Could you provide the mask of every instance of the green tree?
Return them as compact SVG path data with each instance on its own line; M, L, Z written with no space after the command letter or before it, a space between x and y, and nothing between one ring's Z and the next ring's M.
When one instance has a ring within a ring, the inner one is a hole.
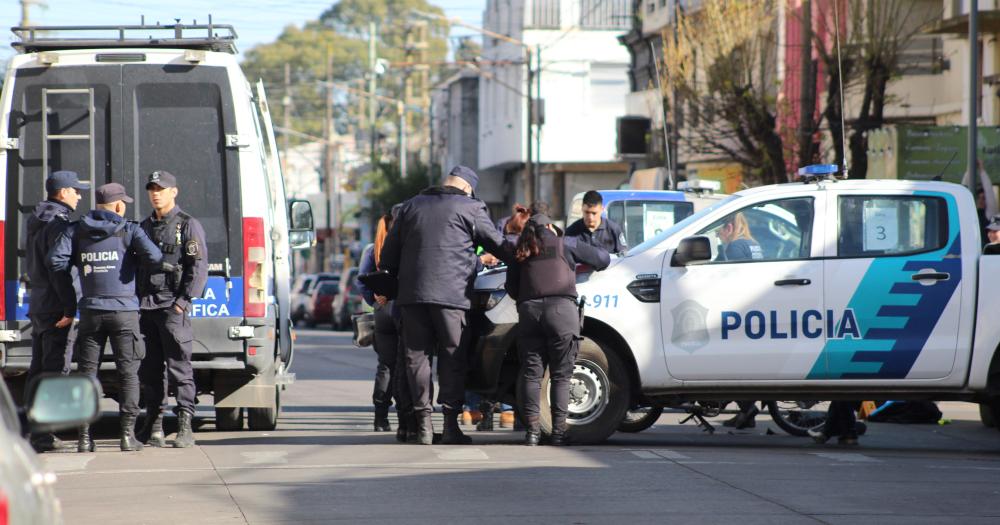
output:
M342 0L320 14L317 20L306 23L303 27L288 26L275 42L256 46L247 51L243 65L248 77L263 79L272 99L272 111L279 126L283 120L284 106L278 102L286 95L291 95L292 127L295 131L321 137L325 118L325 82L328 58L332 65L331 76L337 84L333 91L335 125L341 133L362 124L361 120L367 118L358 94L344 87L367 90L369 21L374 21L378 24L377 39L378 57L393 62L413 62L419 51L407 46L408 36L414 31L412 10L441 14L443 10L423 0ZM425 60L442 61L447 53L447 26L443 21L429 24ZM394 98L401 97L408 68L390 68L379 80L378 94ZM379 103L378 120L393 119L395 107ZM285 63L291 67L290 93L284 93Z
M404 201L414 196L429 185L429 178L428 166L420 163L407 167L408 176L401 179L398 163L380 163L379 168L375 174L370 173L366 178L365 185L367 187L366 196L369 200L371 216L376 218L390 210L393 205Z

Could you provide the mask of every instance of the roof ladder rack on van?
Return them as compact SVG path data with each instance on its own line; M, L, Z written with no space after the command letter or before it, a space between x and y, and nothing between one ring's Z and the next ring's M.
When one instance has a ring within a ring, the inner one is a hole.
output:
M50 141L61 141L84 140L88 141L89 167L89 175L87 180L94 182L95 178L95 111L94 88L43 88L41 93L42 105L42 173L48 175L49 168ZM48 115L53 114L49 106L49 95L74 96L85 95L87 98L88 134L50 134ZM93 184L91 190L91 207L93 207L95 199Z
M236 54L236 32L232 25L214 24L210 15L208 24L184 24L162 25L158 24L85 26L31 26L10 28L17 38L11 45L21 53L71 49L136 48L175 48L222 52Z

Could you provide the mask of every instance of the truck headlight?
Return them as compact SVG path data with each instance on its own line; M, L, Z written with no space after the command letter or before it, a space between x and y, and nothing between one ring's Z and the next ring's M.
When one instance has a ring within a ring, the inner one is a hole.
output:
M474 292L473 297L472 306L474 309L489 310L495 307L506 295L506 291L503 289L498 289L496 290L478 291Z

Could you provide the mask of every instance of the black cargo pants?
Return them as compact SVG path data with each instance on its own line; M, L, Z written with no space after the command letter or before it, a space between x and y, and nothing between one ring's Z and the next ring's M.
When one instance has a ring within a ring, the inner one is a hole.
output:
M138 373L139 367L145 353L139 329L139 311L110 311L81 309L78 338L78 371L82 374L96 377L98 372L105 344L110 340L118 373L119 387L119 410L122 415L139 415L139 386Z
M538 430L540 410L541 382L547 365L550 371L550 387L551 413L554 431L565 431L569 399L569 387L579 346L578 341L580 326L578 305L573 299L566 297L547 297L539 299L529 300L518 304L519 321L517 341L521 366L520 382L522 391L518 393L523 416L530 430Z
M70 337L73 329L72 323L64 328L56 328L55 324L63 317L62 313L29 314L32 325L32 353L27 378L29 383L34 376L44 372L68 374L71 366L73 337Z
M433 390L431 372L431 363L434 353L438 355L438 378L439 386L438 401L446 415L462 413L464 401L466 366L465 345L461 344L466 322L466 311L437 305L412 305L403 307L402 315L407 379L416 418L431 416Z
M143 360L140 375L146 400L147 414L155 414L166 409L168 402L168 380L174 384L176 392L177 412L185 411L193 415L195 410L195 398L196 392L191 361L193 346L193 332L188 312L179 312L172 306L167 308L142 311L140 321L141 332L145 339L146 349L146 356Z
M396 368L399 340L399 336L397 324L390 314L391 308L390 304L377 307L374 312L374 349L378 359L372 400L378 414L385 414L392 405L392 401L395 396L396 371L401 369Z

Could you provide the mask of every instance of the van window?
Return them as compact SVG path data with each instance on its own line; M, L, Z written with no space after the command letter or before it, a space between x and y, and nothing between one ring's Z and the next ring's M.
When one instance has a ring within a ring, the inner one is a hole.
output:
M942 197L914 196L839 196L838 243L837 256L842 257L869 257L902 255L935 250L946 247L948 234L947 205Z
M810 257L814 212L813 198L808 197L762 202L729 214L701 231L698 235L707 235L712 242L713 262L731 262L735 260L761 260L765 261L802 259Z

